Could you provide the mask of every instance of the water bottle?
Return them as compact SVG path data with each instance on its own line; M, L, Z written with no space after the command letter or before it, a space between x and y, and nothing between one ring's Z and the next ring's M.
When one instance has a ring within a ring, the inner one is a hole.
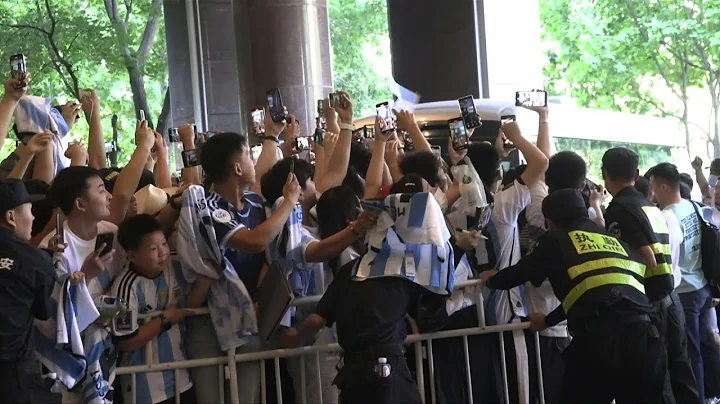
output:
M62 391L62 385L58 378L56 373L49 373L45 375L45 378L48 379L54 380L54 382L50 389L51 393L61 393Z
M382 378L386 378L390 377L391 371L391 365L387 363L387 358L383 357L379 357L378 362L375 367L375 372L378 376Z

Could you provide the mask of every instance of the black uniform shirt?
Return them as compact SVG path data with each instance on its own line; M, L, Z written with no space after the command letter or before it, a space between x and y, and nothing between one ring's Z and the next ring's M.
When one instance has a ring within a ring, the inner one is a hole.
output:
M316 307L315 312L326 320L328 328L336 324L339 345L347 352L359 352L376 345L398 343L403 343L407 336L405 316L407 314L423 325L423 329L442 327L447 320L445 305L445 299L404 278L396 277L373 278L362 281L354 281L350 279L351 270L358 260L354 260L341 267L337 276L332 282ZM431 323L436 326L424 327Z
M51 258L45 251L32 246L16 237L12 230L0 227L0 361L12 362L30 358L35 353L32 338L34 328L33 319L45 320L49 318L48 298L52 292L56 280L56 276Z
M629 244L632 249L638 249L655 243L654 237L654 233L647 220L643 221L638 220L634 215L624 208L620 207L617 203L610 202L606 210L605 219L608 232L615 237ZM633 187L627 187L619 192L615 197L628 196L636 198L645 198L642 194Z
M562 257L563 252L559 240L553 236L551 232L546 232L539 240L535 247L515 265L501 270L486 283L487 288L508 290L526 282L531 282L534 286L539 287L545 279L549 280L556 296L562 301L571 289L572 285L567 266ZM572 331L574 319L599 315L604 311L622 315L644 314L649 312L650 308L649 303L645 295L631 288L624 289L622 294L618 294L616 289L610 289L603 287L599 287L586 291L583 295L583 299L576 303L571 311L574 317L567 320ZM547 326L553 326L566 319L566 314L561 305L547 316L546 321Z

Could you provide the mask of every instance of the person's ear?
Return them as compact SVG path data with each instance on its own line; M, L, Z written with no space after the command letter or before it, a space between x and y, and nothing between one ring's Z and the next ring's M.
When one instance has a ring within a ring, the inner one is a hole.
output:
M136 254L134 251L130 250L131 251L126 251L126 255L128 260L129 261L134 263L137 255Z
M235 175L239 177L242 176L243 172L242 167L240 162L237 162L233 164L234 172Z
M74 201L74 206L77 210L82 212L86 212L87 210L85 206L85 203L82 198L76 198Z
M15 214L14 210L9 210L5 212L4 221L10 226L14 228L15 226Z

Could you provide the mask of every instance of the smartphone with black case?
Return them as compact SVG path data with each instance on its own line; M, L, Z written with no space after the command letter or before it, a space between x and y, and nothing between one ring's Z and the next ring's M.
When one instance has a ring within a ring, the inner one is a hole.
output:
M334 92L336 93L331 93L329 96L329 103L331 107L336 108L334 107L344 108L345 106L345 101L343 95L338 92Z
M194 167L200 165L199 157L197 149L192 150L186 150L182 151L181 156L182 156L183 164L185 168Z
M322 99L317 101L317 116L319 117L323 117L324 115L323 101Z
M386 124L384 133L385 132L391 131L395 129L395 119L392 111L389 106L389 102L383 102L376 105L376 112L377 116L381 118Z
M453 149L458 151L467 149L469 142L469 137L465 126L464 119L462 117L453 119L447 121L450 132Z
M285 108L282 99L280 91L277 87L266 92L268 105L272 120L279 123L286 119Z
M180 137L178 128L169 128L168 131L168 139L170 143L181 143L181 139Z
M96 239L95 248L96 251L104 245L103 249L99 255L101 257L109 253L113 249L114 235L113 233L102 233L97 235Z
M517 91L515 95L515 106L532 107L547 107L547 99L548 95L546 91L540 90L532 90L530 91Z
M10 68L11 78L18 80L21 80L23 76L27 71L26 60L23 54L17 54L10 57Z
M139 117L140 121L145 121L146 119L145 115L145 111L141 109L139 111Z
M464 121L466 129L471 129L479 127L483 124L481 121L474 104L474 99L472 95L468 95L457 100L460 108L462 118Z
M58 238L58 244L64 244L65 240L64 239L64 222L65 218L62 212L59 211L56 216L56 234Z

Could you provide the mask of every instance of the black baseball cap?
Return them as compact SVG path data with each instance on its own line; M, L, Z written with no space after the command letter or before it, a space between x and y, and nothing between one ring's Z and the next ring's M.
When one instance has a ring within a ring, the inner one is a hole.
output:
M105 187L108 192L112 194L114 187L117 178L120 173L121 169L113 167L114 168L106 168L99 170L99 174L104 183ZM154 174L150 170L144 169L139 182L136 192L148 185L156 185L155 183Z
M0 213L4 213L8 211L16 208L26 203L32 203L45 199L44 195L29 195L23 182L19 180L5 180L0 182Z
M399 181L392 185L390 193L392 194L411 193L419 193L424 192L423 178L416 174L408 174L401 178Z
M542 212L545 218L557 223L570 223L578 219L588 217L588 209L580 191L576 189L562 189L551 193L543 200L542 207Z

